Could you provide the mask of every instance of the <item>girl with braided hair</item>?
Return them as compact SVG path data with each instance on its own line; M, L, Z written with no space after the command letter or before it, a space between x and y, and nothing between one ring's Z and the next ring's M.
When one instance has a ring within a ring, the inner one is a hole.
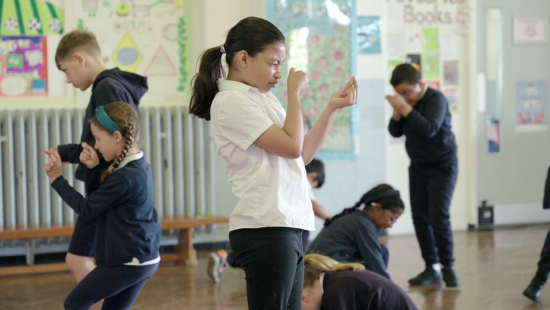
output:
M378 241L378 233L392 227L404 210L404 204L400 197L399 192L389 185L381 184L368 191L353 207L345 209L340 213L325 221L325 226L308 249L307 253L323 254L341 262L358 262L362 264L369 270L389 279L390 277L386 270L389 258L388 249ZM364 209L360 210L363 205Z
M99 164L97 150L107 162L113 162L102 175L100 188L85 198L67 183L62 174L62 162L58 153L49 154L46 171L53 188L78 215L84 218L97 218L95 259L97 265L71 292L64 302L65 309L87 309L98 301L104 299L103 309L129 309L136 299L141 289L157 269L160 261L159 248L161 229L159 218L154 206L153 180L150 166L143 158L143 153L139 147L139 137L140 131L138 113L127 103L114 103L96 108L94 117L90 120L91 130L96 141L94 148L86 144L79 160L90 170Z

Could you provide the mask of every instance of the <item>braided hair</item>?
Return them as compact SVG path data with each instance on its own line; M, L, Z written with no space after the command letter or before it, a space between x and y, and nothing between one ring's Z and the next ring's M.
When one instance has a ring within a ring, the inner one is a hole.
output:
M342 212L336 215L331 218L326 220L324 226L328 226L338 218L357 210L364 204L366 208L370 208L372 203L377 203L381 205L382 209L389 210L394 212L398 209L404 210L404 204L399 195L399 192L397 191L391 186L387 184L381 184L373 188L363 195L359 201L352 207L344 209Z
M125 140L125 146L117 158L113 162L108 169L103 172L101 176L101 182L104 183L106 178L119 167L120 163L125 159L133 145L138 145L140 129L139 121L139 117L135 109L127 103L118 102L109 104L104 107L105 111L113 121L121 130L121 134ZM114 133L106 128L99 122L95 116L88 122L112 134Z

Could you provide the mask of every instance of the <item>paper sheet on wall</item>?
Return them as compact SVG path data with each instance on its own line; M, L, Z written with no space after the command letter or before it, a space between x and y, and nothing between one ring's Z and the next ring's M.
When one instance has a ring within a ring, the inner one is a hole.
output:
M418 54L422 52L422 27L417 24L411 24L406 27L405 34L405 48L407 53Z
M422 41L423 49L426 51L435 51L439 50L439 28L424 28L423 31L422 37Z
M519 132L542 131L546 131L548 122L547 119L547 80L524 80L516 82L516 131Z
M444 82L446 86L458 86L459 84L459 64L458 60L448 60L443 62L443 70Z
M439 79L440 77L440 70L439 55L438 53L434 53L432 54L423 54L422 57L422 63L423 69L422 67L423 78L426 79Z
M360 54L381 54L381 21L379 16L358 16L357 29L357 42L359 49Z
M47 39L45 36L2 36L0 39L0 97L14 97L39 96L44 96L48 94L48 68Z
M458 49L458 41L455 33L450 32L446 32L440 31L440 52L442 59L446 60L449 59L458 59L459 55L458 54L459 50Z
M149 89L143 100L181 100L184 96L184 91L187 85L188 73L187 55L189 51L187 29L187 12L174 1L152 1L111 2L107 1L97 5L89 1L74 1L73 6L74 25L78 28L86 28L94 31L102 51L102 55L108 67L117 67L121 70L148 76Z
M395 33L388 33L387 35L388 41L387 39L387 44L388 58L391 59L403 59L405 55L404 42L404 33L402 32L397 32Z

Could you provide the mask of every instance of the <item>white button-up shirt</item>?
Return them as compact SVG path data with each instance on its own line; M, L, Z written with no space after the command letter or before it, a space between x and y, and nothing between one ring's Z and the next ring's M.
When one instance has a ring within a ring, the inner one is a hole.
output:
M277 227L288 227L314 231L314 216L311 202L308 192L308 184L304 163L301 157L296 159L286 159L273 154L253 144L255 140L273 124L282 128L287 114L273 93L262 94L258 89L236 81L217 80L219 92L215 97L211 107L211 122L218 153L226 162L226 168L229 180L232 184L232 189L239 201L230 217L229 230L248 228Z

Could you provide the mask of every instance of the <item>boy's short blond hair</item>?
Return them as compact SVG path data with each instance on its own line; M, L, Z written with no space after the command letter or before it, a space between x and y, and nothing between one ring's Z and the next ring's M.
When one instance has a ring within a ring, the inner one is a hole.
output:
M96 38L94 34L88 31L84 30L74 30L64 35L60 41L56 51L55 60L59 69L60 65L60 62L64 60L71 55L76 52L85 52L99 56L101 55L99 45Z

